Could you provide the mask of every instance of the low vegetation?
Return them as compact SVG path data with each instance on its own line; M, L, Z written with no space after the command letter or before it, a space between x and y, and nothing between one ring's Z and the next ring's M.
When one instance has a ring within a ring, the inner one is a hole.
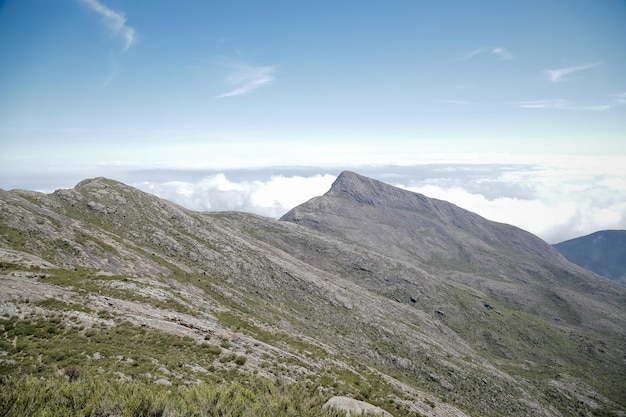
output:
M378 383L379 391L374 395L367 379L340 368L330 368L319 375L309 372L308 376L292 372L291 367L302 367L303 363L290 359L267 356L260 367L272 378L263 377L251 369L243 371L249 359L245 354L235 353L229 340L212 337L198 339L182 337L135 325L106 310L91 312L103 321L90 326L71 316L72 305L58 300L33 303L48 310L47 315L4 316L0 321L0 416L11 416L280 416L344 416L342 412L322 409L323 403L333 395L351 395L394 409L395 416L418 416L393 402L385 402L383 395L394 399L400 393L386 384Z
M43 379L32 376L15 376L5 377L0 380L0 415L7 416L54 417L93 416L135 416L174 417L178 416L229 417L273 417L277 416L300 417L336 417L345 416L345 412L324 409L322 406L327 397L300 384L284 384L267 380L253 379L244 384L240 382L206 383L189 386L167 386L151 384L144 381L133 381L125 382L107 379L99 375L82 374L77 370L65 376L53 376Z

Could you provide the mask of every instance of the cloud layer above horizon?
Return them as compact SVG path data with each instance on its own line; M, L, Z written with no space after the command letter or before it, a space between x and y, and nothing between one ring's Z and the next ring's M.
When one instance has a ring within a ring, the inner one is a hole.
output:
M277 218L292 208L315 196L326 192L336 177L330 174L318 174L307 177L297 175L288 177L281 175L272 176L267 180L246 179L237 181L231 180L223 173L216 173L205 177L198 181L193 182L185 181L176 181L154 182L145 181L133 184L137 188L177 203L191 209L201 211L240 211L254 213L269 217Z
M446 200L491 220L515 225L539 236L550 243L556 243L600 230L611 229L626 229L626 179L615 166L607 165L602 171L582 169L574 164L558 166L487 164L433 164L418 166L392 167L361 167L360 173L398 187L439 199ZM277 218L299 204L324 193L329 189L337 174L333 172L280 174L258 179L234 173L214 173L192 181L142 181L131 185L191 209L203 211L242 211Z

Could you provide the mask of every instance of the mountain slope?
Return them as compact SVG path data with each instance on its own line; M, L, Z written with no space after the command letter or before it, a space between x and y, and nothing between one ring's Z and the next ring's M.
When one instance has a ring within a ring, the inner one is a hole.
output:
M626 231L622 230L607 230L597 232L584 236L569 240L553 245L555 249L571 262L618 283L623 286L626 286Z
M580 316L576 295L582 290L598 295L598 301L605 295L615 295L615 289L599 282L584 270L568 262L552 247L534 235L513 226L490 221L447 202L433 199L407 191L349 172L343 172L324 196L317 197L285 214L280 220L293 222L314 230L339 237L362 248L390 256L435 275L436 282L441 277L485 291L487 297L492 295L506 299L517 308L561 320L582 323L591 328L596 327L600 311L588 317ZM557 295L552 292L554 286L563 287Z
M3 373L46 374L80 365L81 372L93 375L95 357L104 357L95 378L130 378L136 382L153 383L163 378L175 386L262 377L305 385L320 402L332 395L351 395L378 405L395 415L538 415L553 416L623 409L624 376L619 370L623 361L626 326L624 315L626 292L565 261L546 242L518 229L488 221L445 202L433 200L347 172L341 175L328 193L296 208L278 221L244 213L197 213L103 177L81 182L72 190L60 190L48 195L25 191L0 191L0 311L5 315L0 366ZM167 343L178 348L161 352L145 341L160 334L176 337ZM73 349L55 356L39 355L36 346L67 346L70 335ZM125 345L111 345L110 337L117 333L127 338ZM51 336L39 334L33 326L46 322Z

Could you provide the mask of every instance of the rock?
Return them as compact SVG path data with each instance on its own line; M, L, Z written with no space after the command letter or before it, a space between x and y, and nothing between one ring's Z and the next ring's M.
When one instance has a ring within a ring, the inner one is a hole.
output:
M338 410L346 411L347 417L365 415L372 415L388 417L393 417L391 414L380 408L371 404L348 397L340 396L334 396L325 403L323 407L326 408L334 408Z
M0 262L10 263L26 267L43 268L41 269L57 268L57 266L35 255L20 251L4 248L0 248Z
M119 381L122 382L129 382L133 379L131 377L126 375L123 373L118 371L118 372L114 373L119 377Z
M115 214L118 210L114 207L108 207L103 204L95 202L96 201L89 201L88 203L87 201L87 206L93 210L101 214Z
M170 381L164 378L161 378L154 381L155 385L156 384L167 386L171 386L172 384Z

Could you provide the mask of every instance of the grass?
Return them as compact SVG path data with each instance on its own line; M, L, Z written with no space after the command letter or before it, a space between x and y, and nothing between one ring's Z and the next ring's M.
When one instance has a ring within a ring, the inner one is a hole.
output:
M93 310L87 306L83 304L77 303L69 303L59 299L53 298L46 298L46 299L39 301L33 303L45 309L52 310L56 310L65 312L70 311L79 311L87 313L93 312Z
M181 302L172 297L165 299L160 299L144 296L131 289L115 288L108 284L114 281L120 281L125 282L132 281L128 278L123 276L114 276L98 275L94 271L84 268L76 268L75 270L57 269L51 269L47 271L47 275L42 279L43 282L73 289L82 295L87 294L96 294L124 300L146 303L158 308L178 312L194 316L198 314L187 307Z
M20 373L48 377L58 371L73 368L102 368L105 374L113 378L119 371L130 378L149 380L164 373L163 369L180 377L180 383L190 379L195 379L196 375L185 367L186 364L194 363L207 369L211 367L215 358L221 354L221 350L217 350L207 343L199 343L190 338L183 338L133 325L122 321L111 327L99 326L88 328L79 325L75 325L59 314L48 317L33 317L22 319L15 317L0 319L0 351L7 352L7 360L0 362L0 374L5 375Z
M235 314L230 312L219 312L215 314L220 324L234 329L238 331L247 333L260 341L273 345L283 344L288 346L295 351L301 353L308 352L313 355L318 359L322 359L328 356L327 352L323 349L317 346L307 342L301 339L290 336L285 333L279 331L275 332L271 332L263 329Z
M264 359L260 364L272 375L273 383L255 375L254 364L249 368L249 353L234 352L226 339L206 337L201 340L177 336L138 326L123 320L109 310L93 311L85 306L85 312L105 321L99 324L89 325L73 316L73 311L82 310L72 303L54 299L31 302L47 311L43 316L25 312L25 317L7 316L0 318L0 389L0 415L60 416L87 415L158 415L162 416L191 415L222 416L271 415L333 416L342 414L321 410L321 404L332 395L349 395L390 409L396 417L413 415L388 398L402 398L401 393L384 382L376 375L367 373L359 375L341 368L334 368L326 372L300 372L307 364L294 357L274 357L271 363ZM274 333L259 327L236 313L224 312L217 315L220 323L251 335L259 340L317 360L332 358L323 349L281 332ZM58 284L87 289L98 279L84 269L60 274L55 271L51 280ZM228 395L241 404L233 408L204 406L203 400L212 396ZM166 378L173 385L165 387L154 382ZM296 383L292 386L281 386L282 377Z
M9 247L16 250L24 250L29 239L27 233L17 229L12 228L6 225L4 219L0 219L1 220L0 225L0 237L7 241Z
M108 244L98 239L95 239L91 236L82 231L76 230L74 232L74 241L78 243L84 247L85 246L90 244L95 246L104 253L108 253L118 257L122 255L118 252L115 248Z
M54 417L93 416L135 416L174 417L178 416L265 417L283 416L302 417L338 417L347 415L343 412L321 408L326 397L301 385L291 385L260 379L256 379L245 385L238 382L222 383L207 383L196 386L166 387L139 381L123 382L107 379L98 375L87 374L78 376L71 382L67 376L53 376L44 380L31 376L21 377L17 375L0 379L0 415L7 416Z
M247 356L223 351L219 346L187 337L180 337L136 326L104 311L97 313L114 322L114 326L98 325L87 328L67 320L63 314L66 306L61 303L52 303L49 317L33 316L21 319L15 316L0 318L0 351L5 353L0 364L0 415L13 416L175 416L341 416L345 414L321 409L322 403L334 394L350 395L389 407L386 397L395 391L374 375L363 376L338 368L322 374L328 389L320 390L322 376L299 377L296 383L284 384L277 371L272 381L238 370L249 361ZM392 408L395 416L410 416L407 410ZM271 368L287 370L288 363L276 362ZM165 378L174 385L164 386L154 383L160 378ZM215 363L236 365L216 370ZM199 366L207 372L197 372Z

